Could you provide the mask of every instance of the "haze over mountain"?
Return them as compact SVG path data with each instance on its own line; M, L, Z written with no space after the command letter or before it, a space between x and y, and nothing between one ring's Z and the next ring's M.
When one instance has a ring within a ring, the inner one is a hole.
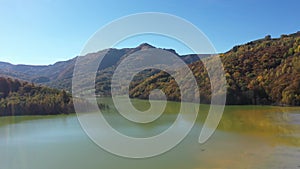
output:
M66 90L71 91L71 78L72 80L74 66L76 62L77 57L66 61L61 61L51 65L15 65L5 62L0 62L0 76L10 77L35 83L42 84L47 86ZM106 52L106 54L99 67L99 72L106 72L110 70L114 67L125 57L135 52L149 48L156 48L148 43L144 43L135 48L131 48L117 49L113 48L85 55L84 57L87 63L91 63L95 61L101 53ZM174 50L170 49L165 49L177 55L183 59L188 64L193 62L199 59L194 55L189 55L179 56Z
M272 39L270 36L242 45L236 46L229 51L220 55L225 71L228 85L227 100L227 104L265 104L288 105L300 105L300 32L289 35L283 35L279 38ZM52 65L44 66L14 65L0 61L0 75L11 77L45 85L56 88L71 91L71 82L76 58L66 61L58 62ZM97 72L96 85L96 93L100 95L110 95L110 81L113 73L118 64L126 57L135 52L156 47L144 43L135 48L130 48L116 49L112 48L83 56L87 63L93 63L102 52L107 52ZM143 71L136 76L130 86L130 96L136 98L148 98L149 92L156 88L162 89L166 94L169 100L180 100L180 94L176 83L167 73L154 69ZM208 78L207 73L196 54L180 56L172 49L163 49L175 54L188 64L198 82L202 103L209 103L211 95L210 90L210 82ZM200 55L200 57L206 57L209 55Z

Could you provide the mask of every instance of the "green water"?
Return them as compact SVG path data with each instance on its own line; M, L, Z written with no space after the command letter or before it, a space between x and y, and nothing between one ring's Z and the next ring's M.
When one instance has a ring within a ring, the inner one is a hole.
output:
M209 107L206 105L201 105L199 115L196 124L188 136L177 146L171 150L161 155L155 157L143 159L131 159L119 157L111 154L105 151L100 148L90 140L81 128L76 115L40 116L6 117L0 117L0 169L97 169L184 169L252 169L279 168L295 169L300 168L300 108L296 108L264 106L227 106L221 121L217 130L211 138L204 145L197 142L201 128ZM117 130L127 135L138 137L146 137L155 135L167 129L175 119L180 104L170 101L163 116L152 123L146 124L138 124L130 122L125 119L116 112L110 100L103 100L104 103L110 105L109 109L104 110L107 121ZM146 110L149 106L148 101L132 100L137 109Z

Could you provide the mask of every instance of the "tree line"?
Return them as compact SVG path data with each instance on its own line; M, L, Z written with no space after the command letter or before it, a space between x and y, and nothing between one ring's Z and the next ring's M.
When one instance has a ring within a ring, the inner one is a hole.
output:
M283 35L279 38L272 39L270 35L266 36L265 38L250 42L246 44L233 47L230 51L219 55L224 67L225 75L227 82L227 99L226 104L231 104L276 105L287 105L300 106L300 32L289 35ZM130 97L135 98L148 99L150 91L154 89L161 89L166 93L168 100L180 101L180 91L176 82L171 76L161 70L159 73L131 83L130 90ZM211 83L206 70L200 60L189 65L197 81L200 92L200 96L194 97L200 97L201 103L210 103L211 94L210 85Z

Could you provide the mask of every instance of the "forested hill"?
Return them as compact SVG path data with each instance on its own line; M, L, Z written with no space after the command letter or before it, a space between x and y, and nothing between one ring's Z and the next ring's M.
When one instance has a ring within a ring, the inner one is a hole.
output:
M285 105L300 105L300 32L289 35L283 35L279 38L273 39L269 36L267 36L263 39L253 41L243 45L233 47L230 51L220 55L222 61L224 66L228 89L227 94L227 104L262 104ZM148 98L149 92L155 88L162 88L170 100L180 100L180 94L176 82L164 72L159 72L149 78L144 79L144 83L132 83L130 94L131 97L144 98ZM211 96L210 87L210 82L206 71L200 61L197 61L189 65L195 76L199 86L201 95L201 102L208 104Z
M64 91L57 90L42 86L38 86L31 83L25 82L20 81L9 78L0 77L0 116L21 115L44 115L61 114L65 114L74 113L74 110L72 101L71 96Z
M227 73L226 76L229 87L228 88L228 103L232 104L236 103L241 104L261 104L300 105L300 32L289 35L281 35L281 37L276 39L271 39L271 37L267 36L263 39L247 43L246 45L238 46L235 47L230 51L222 55L221 56L225 69Z
M300 105L300 32L289 35L283 35L279 38L272 38L269 36L243 45L235 46L229 51L220 55L224 68L227 81L227 104L261 104L284 105ZM77 58L47 66L12 65L12 64L0 62L0 76L12 77L41 84L60 89L71 91L71 85L74 65ZM135 48L113 49L109 49L85 55L84 57L87 63L94 63L103 52L107 52L98 70L95 84L96 94L101 95L110 95L110 81L115 69L124 58L133 53L142 50L155 47L148 44L142 44ZM167 74L159 70L146 70L137 75L133 80L130 87L130 96L134 98L140 98L144 99L148 98L149 92L156 88L163 89L169 100L180 101L180 92L174 79ZM21 86L18 91L8 92L11 95L3 94L1 101L6 103L1 106L12 103L19 105L24 105L26 101L21 101L17 97L30 100L28 104L32 102L35 104L38 102L31 100L34 98L39 98L43 90L49 90L49 98L41 99L38 103L43 107L44 101L53 97L61 97L60 91L30 84L20 82ZM201 96L201 103L209 103L211 95L210 88L210 82L206 71L201 62L195 54L181 56L171 49L163 49L172 52L182 59L191 68L198 83ZM39 88L34 96L26 97L30 91L25 91L25 96L21 95L24 90L25 86L32 86L32 90ZM19 112L5 106L6 112L12 113ZM197 55L203 58L208 57L205 55ZM82 79L81 83L85 83L87 79ZM59 110L52 113L63 112ZM39 110L35 112L46 112ZM65 108L68 106L61 106Z

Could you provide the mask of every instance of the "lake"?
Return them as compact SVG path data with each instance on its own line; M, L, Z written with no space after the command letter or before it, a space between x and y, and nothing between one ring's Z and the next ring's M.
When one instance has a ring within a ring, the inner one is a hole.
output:
M188 135L181 143L171 150L159 156L143 159L135 159L123 158L109 153L99 147L92 141L88 137L81 128L76 115L36 116L0 117L0 169L92 169L115 169L119 168L126 169L206 169L264 169L268 168L277 169L295 169L300 168L300 107L249 106L226 106L224 114L216 132L206 143L202 144L197 143L202 124L205 119L209 105L201 105L199 114L195 125L192 130ZM143 137L152 136L162 132L168 128L176 118L176 113L179 107L179 103L173 102L169 102L162 117L151 123L145 124L139 124L131 122L125 119L117 113L110 100L106 99L101 100L111 108L104 110L105 117L110 124L117 130L127 135L138 137ZM149 102L142 100L132 100L133 103L137 109L146 110L149 106Z

